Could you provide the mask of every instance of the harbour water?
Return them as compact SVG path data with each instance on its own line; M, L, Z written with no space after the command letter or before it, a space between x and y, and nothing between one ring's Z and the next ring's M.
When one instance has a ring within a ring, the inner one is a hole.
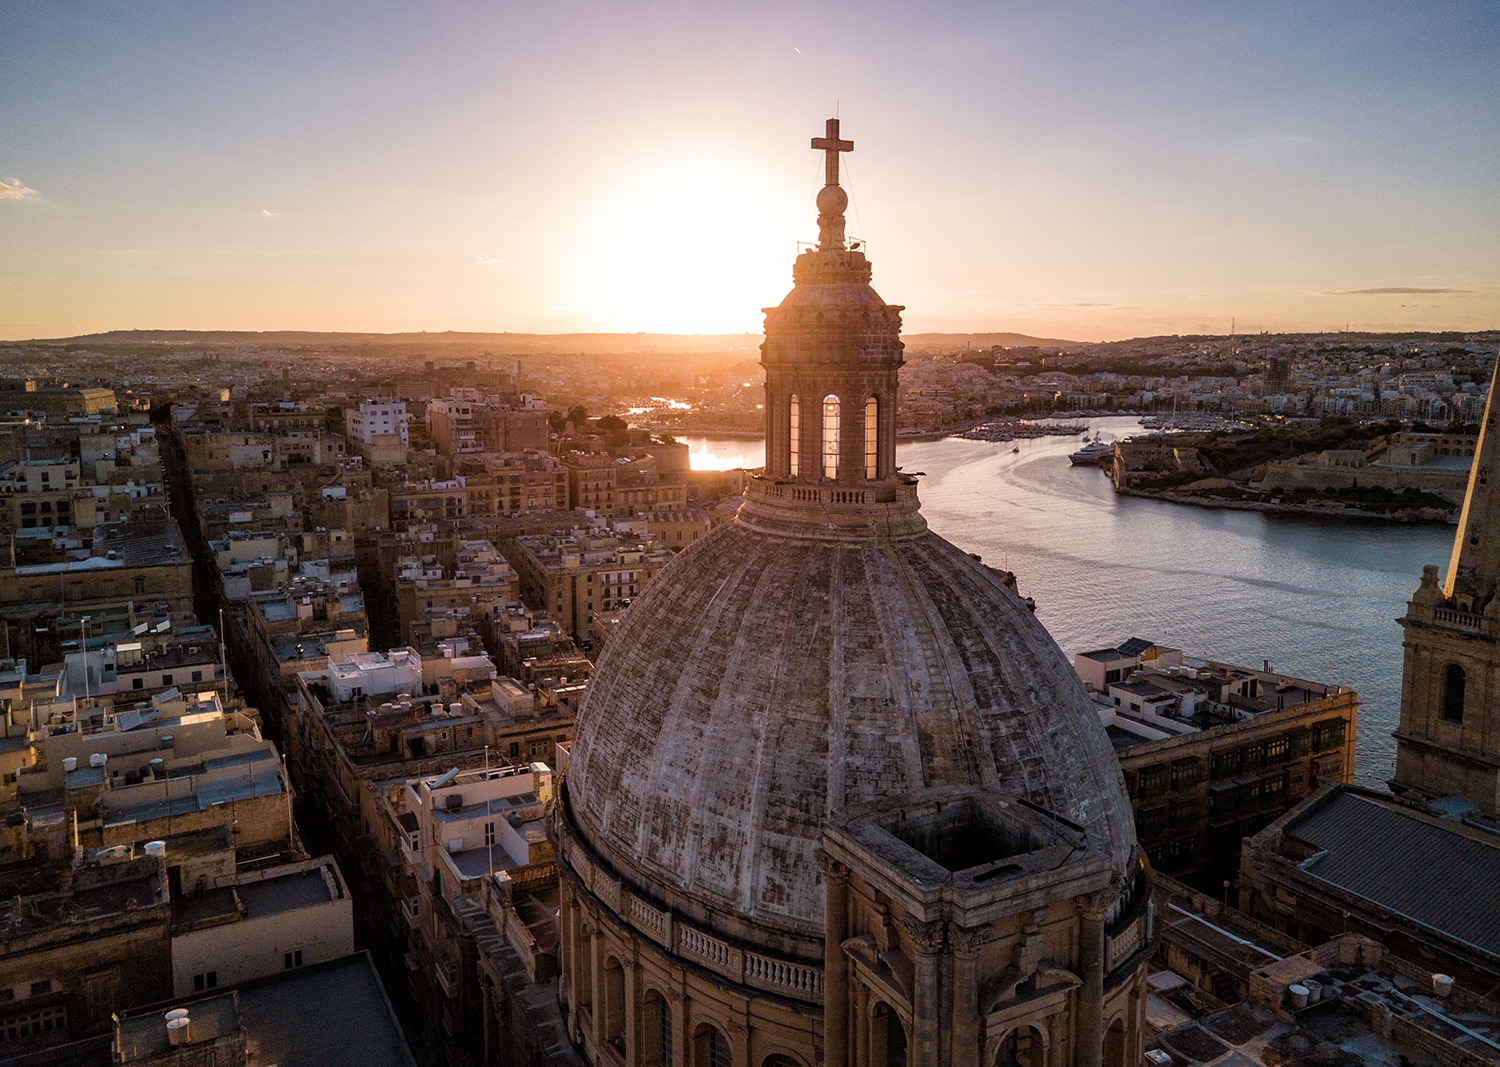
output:
M1015 574L1023 594L1035 597L1038 615L1068 655L1139 635L1208 658L1249 665L1269 663L1275 671L1355 688L1362 698L1356 756L1356 781L1382 786L1392 769L1402 661L1401 630L1397 622L1426 562L1446 566L1454 532L1449 528L1205 509L1113 494L1107 475L1093 467L1071 467L1066 457L1082 443L1075 437L996 443L950 439L901 445L897 460L906 471L921 472L920 496L929 526L956 544ZM695 467L762 464L762 442L691 437ZM1132 418L1104 418L1089 424L1107 440L1139 430Z

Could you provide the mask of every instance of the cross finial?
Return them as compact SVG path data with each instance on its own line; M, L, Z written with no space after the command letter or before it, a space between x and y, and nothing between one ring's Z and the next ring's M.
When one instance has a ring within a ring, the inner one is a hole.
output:
M853 142L839 139L840 120L836 118L826 119L825 136L820 138L812 138L811 147L816 150L823 150L825 154L825 185L835 186L839 184L839 153L844 152L852 152L854 148Z

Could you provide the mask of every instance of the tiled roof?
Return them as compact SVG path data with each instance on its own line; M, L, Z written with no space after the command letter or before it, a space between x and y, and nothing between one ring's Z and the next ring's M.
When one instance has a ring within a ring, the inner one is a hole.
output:
M1488 889L1500 883L1500 836L1491 842L1476 832L1421 816L1391 803L1344 790L1287 827L1288 834L1325 852L1302 865L1310 875L1492 954L1500 955L1500 898Z

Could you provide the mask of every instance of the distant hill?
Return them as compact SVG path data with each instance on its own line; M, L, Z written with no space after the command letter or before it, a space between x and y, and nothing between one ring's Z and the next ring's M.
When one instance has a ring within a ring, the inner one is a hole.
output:
M903 339L908 349L932 349L944 351L951 351L968 347L975 349L988 349L995 346L1017 347L1065 348L1075 346L1081 342L1049 338L1041 338L1017 333L997 332L980 333L903 333Z
M360 333L350 332L270 331L120 330L81 336L11 343L29 343L71 345L260 346L292 348L349 346L367 349L389 347L393 354L406 354L414 350L453 354L520 354L581 353L590 355L639 352L744 353L757 351L762 334L566 333L559 334L459 332ZM1070 347L1077 342L1004 332L904 334L908 348L950 351L967 347Z
M121 330L75 337L41 340L26 343L70 345L129 345L321 348L346 346L367 349L386 347L401 355L416 349L437 354L478 354L486 351L498 355L561 353L601 354L647 352L755 352L762 339L760 334L701 335L697 334L599 333L552 334L460 332L361 333L347 332L273 331Z

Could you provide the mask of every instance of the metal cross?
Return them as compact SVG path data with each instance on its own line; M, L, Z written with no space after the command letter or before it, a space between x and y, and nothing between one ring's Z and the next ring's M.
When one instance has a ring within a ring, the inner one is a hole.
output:
M811 139L811 148L818 150L823 150L825 154L825 185L839 185L839 152L852 152L854 148L853 141L839 139L840 119L832 118L826 120L826 133L824 137Z

